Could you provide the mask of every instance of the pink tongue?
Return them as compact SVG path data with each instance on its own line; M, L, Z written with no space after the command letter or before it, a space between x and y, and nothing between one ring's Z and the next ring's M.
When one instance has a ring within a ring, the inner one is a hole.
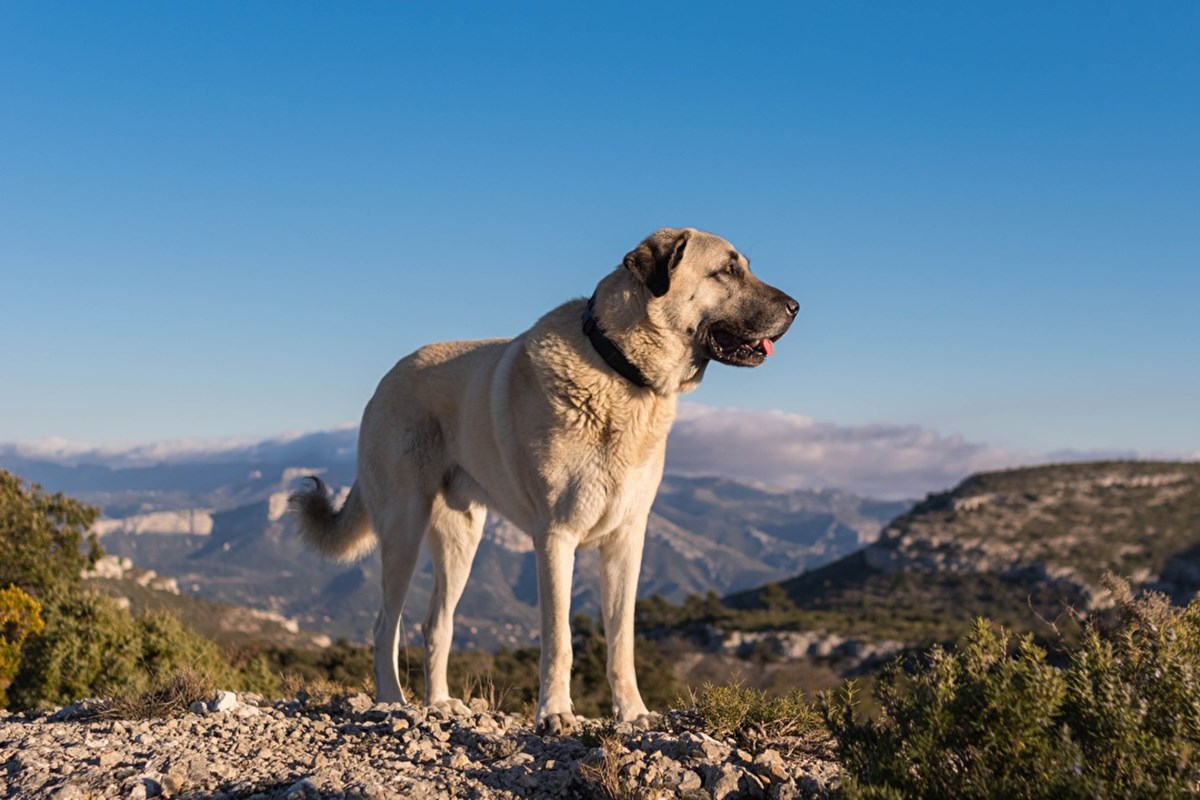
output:
M761 343L763 349L766 355L770 356L774 354L774 344L770 339L764 338Z

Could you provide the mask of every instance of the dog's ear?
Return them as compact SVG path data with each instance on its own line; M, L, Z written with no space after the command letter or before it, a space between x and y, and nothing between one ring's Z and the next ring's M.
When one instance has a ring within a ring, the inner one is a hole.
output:
M689 231L685 229L664 228L655 232L625 256L623 265L632 273L643 281L654 297L661 297L669 290L671 274L682 258L689 236Z

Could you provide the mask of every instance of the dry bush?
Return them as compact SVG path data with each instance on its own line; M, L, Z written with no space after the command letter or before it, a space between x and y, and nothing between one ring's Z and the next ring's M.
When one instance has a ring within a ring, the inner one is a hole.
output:
M680 702L696 714L707 732L717 738L730 739L756 753L772 747L788 755L819 739L825 738L826 730L819 712L798 689L778 697L743 685L740 675L735 675L730 683L719 685L706 683L698 690L692 690Z
M511 690L511 684L507 683L497 687L493 670L490 668L472 671L465 679L464 684L463 697L468 704L475 699L480 699L485 702L488 710L499 710L505 708L510 698Z
M184 714L195 701L205 702L214 695L216 690L212 682L205 674L189 668L182 668L167 678L155 681L148 689L138 692L118 693L105 698L107 708L100 716L124 719L142 719L172 717Z
M597 745L601 751L600 759L581 763L577 767L579 777L592 791L594 797L610 800L650 800L655 795L649 790L636 786L635 782L620 774L620 760L619 753L622 748L620 739L613 734L600 739Z

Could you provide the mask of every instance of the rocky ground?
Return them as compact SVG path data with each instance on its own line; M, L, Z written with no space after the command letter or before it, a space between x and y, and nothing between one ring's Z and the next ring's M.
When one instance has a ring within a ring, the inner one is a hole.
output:
M468 717L412 705L374 704L364 695L321 704L304 699L270 703L254 695L223 692L175 717L144 720L117 720L86 701L51 715L0 715L0 796L76 800L88 798L446 798L620 797L637 798L799 798L823 796L836 781L837 767L828 751L818 746L787 754L771 748L752 753L693 730L685 714L670 712L663 721L664 731L639 732L591 722L580 735L560 738L535 736L527 720L511 714L488 713L479 704Z

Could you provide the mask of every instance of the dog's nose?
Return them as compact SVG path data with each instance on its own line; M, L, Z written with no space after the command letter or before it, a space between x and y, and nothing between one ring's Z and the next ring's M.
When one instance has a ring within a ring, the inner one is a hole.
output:
M793 298L785 296L785 308L789 316L795 317L799 310L799 303Z

